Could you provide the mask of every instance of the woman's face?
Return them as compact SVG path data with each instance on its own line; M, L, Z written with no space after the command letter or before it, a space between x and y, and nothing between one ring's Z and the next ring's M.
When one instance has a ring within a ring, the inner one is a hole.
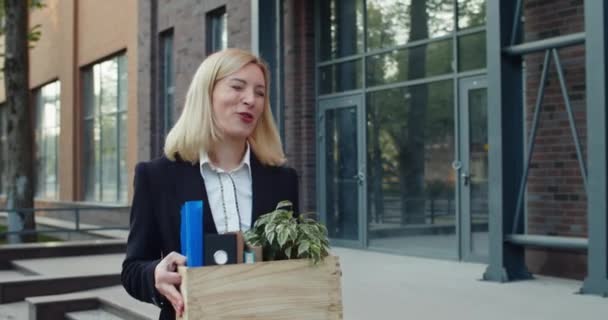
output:
M217 82L214 88L212 96L212 107L217 124L223 133L225 138L232 139L247 139L253 132L264 109L265 95L266 91L264 75L259 67L254 64L248 64L239 70Z

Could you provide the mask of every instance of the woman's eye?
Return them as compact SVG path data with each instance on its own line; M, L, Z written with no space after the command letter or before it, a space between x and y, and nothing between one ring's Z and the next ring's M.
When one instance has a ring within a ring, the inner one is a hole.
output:
M256 95L260 97L264 97L265 95L265 93L263 92L256 92Z
M232 86L232 88L238 91L242 90L242 87L240 86Z

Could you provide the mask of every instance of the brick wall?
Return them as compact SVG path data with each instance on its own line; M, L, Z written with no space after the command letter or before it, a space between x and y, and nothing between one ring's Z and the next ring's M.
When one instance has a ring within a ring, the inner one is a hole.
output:
M139 76L138 93L141 108L148 108L151 116L140 119L142 129L140 134L152 134L151 144L157 143L156 150L161 150L163 138L159 130L160 118L154 114L160 112L154 86L158 84L159 71L157 62L159 50L158 34L172 28L174 37L175 97L176 115L181 111L188 86L196 69L205 56L205 41L206 13L225 5L228 16L228 46L250 49L251 45L251 9L249 1L234 0L184 1L156 0L152 1L139 0ZM285 80L284 84L285 96L284 114L285 128L285 136L284 143L289 165L297 169L300 179L301 210L315 210L315 129L314 64L313 1L284 1ZM159 156L160 152L143 155L142 159Z
M285 149L289 164L297 170L300 180L300 210L305 211L314 211L316 207L316 163L314 78L314 34L313 30L314 22L312 1L289 0L284 2L284 22L285 80L284 84L285 94L284 119L285 129Z
M161 155L164 136L160 131L162 119L157 115L161 112L157 94L158 89L150 89L158 86L160 73L158 60L160 47L158 43L160 33L172 29L173 33L173 47L175 87L174 96L175 118L181 113L186 94L194 73L206 55L206 43L205 39L207 13L225 5L227 14L228 46L246 49L251 49L251 9L249 1L235 0L178 1L164 0L139 0L139 53L140 61L138 71L141 80L137 87L141 105L150 105L149 119L140 118L147 131L140 134L151 134L152 153L144 155L142 159L153 158Z
M527 222L529 234L587 237L586 196L573 138L571 131L554 61L552 60L541 113L529 175L527 197ZM584 31L584 11L582 0L532 0L524 2L525 30L526 42ZM586 133L585 74L585 52L583 45L558 50L565 76L567 90L574 113L577 130L585 158ZM528 250L527 255L528 265L532 272L566 277L583 278L586 272L586 254L551 250ZM526 128L529 136L543 66L544 52L526 56Z

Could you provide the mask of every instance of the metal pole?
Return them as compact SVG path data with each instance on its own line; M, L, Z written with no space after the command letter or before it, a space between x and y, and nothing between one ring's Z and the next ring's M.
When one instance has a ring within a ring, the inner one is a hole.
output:
M518 30L520 24L521 18L521 8L522 0L517 0L517 2L513 21L510 44L512 46L515 44Z
M581 32L567 35L554 37L546 39L505 47L502 51L509 55L521 55L557 48L571 46L582 44L585 42L585 33Z
M571 130L575 145L578 160L584 184L585 191L588 192L587 181L587 171L581 148L580 140L578 134L576 127L575 120L570 101L561 64L557 50L553 49L552 51L555 62L559 80L562 93L567 112Z
M545 248L552 248L574 250L586 250L588 246L588 239L586 238L563 237L559 236L526 235L508 235L505 240L514 244L526 246L533 246Z
M607 146L608 134L608 114L606 108L608 104L608 68L606 58L608 54L608 6L605 1L587 0L584 2L585 16L585 28L587 36L585 52L586 72L587 148L588 178L588 190L587 211L589 246L587 254L587 275L581 292L608 296L608 181L608 150Z
M493 0L486 3L487 21L486 41L487 45L488 111L488 142L490 146L488 153L489 171L488 201L489 254L488 265L483 275L484 280L503 282L531 277L525 263L525 248L504 242L505 235L510 233L516 210L517 194L524 162L523 131L522 60L520 56L510 56L504 53L504 48L510 44L511 28L516 9L515 0Z

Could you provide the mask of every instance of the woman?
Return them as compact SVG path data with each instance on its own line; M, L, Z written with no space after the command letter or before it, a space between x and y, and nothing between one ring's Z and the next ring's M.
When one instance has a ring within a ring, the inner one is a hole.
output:
M261 60L247 52L236 49L228 49L209 56L198 68L189 87L183 112L165 140L164 157L149 162L139 163L135 169L135 185L126 257L122 267L122 282L129 294L140 300L153 303L161 307L160 319L173 319L184 312L183 299L177 288L181 281L176 267L185 264L186 258L180 254L180 208L185 201L203 200L204 228L205 234L248 230L260 215L273 210L279 201L290 200L298 209L298 193L297 176L293 169L282 167L285 159L268 100L269 84L269 71Z

